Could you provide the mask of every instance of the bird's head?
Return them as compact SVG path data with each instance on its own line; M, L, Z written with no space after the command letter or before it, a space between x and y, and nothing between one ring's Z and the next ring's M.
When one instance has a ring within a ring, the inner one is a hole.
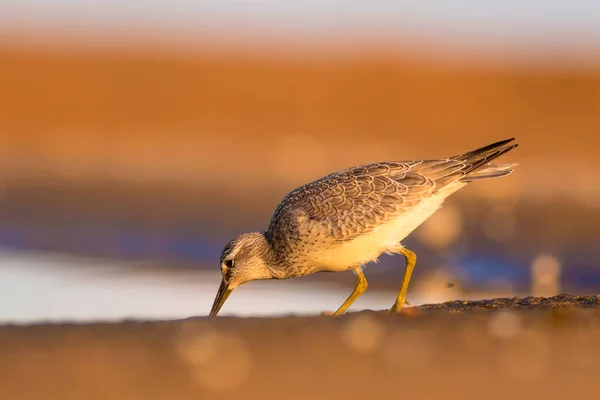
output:
M237 236L226 245L222 252L220 260L220 266L222 274L222 280L210 312L210 317L216 316L229 295L234 289L243 284L255 280L273 279L273 276L269 267L269 257L270 247L263 233L254 232L256 233L247 233Z

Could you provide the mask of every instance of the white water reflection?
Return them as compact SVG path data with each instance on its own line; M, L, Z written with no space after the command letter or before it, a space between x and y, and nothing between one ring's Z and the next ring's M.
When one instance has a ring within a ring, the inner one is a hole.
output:
M0 292L2 296L2 305L0 309L0 323L23 323L49 321L66 321L117 320L126 318L143 319L173 319L208 315L220 279L220 275L193 272L177 273L162 272L156 273L135 271L130 268L124 268L114 261L102 261L68 257L7 253L0 253ZM236 290L229 298L220 315L256 316L270 316L286 314L317 314L324 310L335 310L352 290L351 284L347 287L297 280L252 282ZM393 303L395 292L367 291L354 305L351 309L383 309ZM414 305L419 303L413 293L411 300Z

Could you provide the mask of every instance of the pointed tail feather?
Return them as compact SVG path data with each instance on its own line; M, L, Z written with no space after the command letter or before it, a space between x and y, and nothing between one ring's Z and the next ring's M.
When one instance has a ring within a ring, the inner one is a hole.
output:
M464 160L468 159L476 155L486 154L499 148L513 141L516 138L511 138L496 142L478 149L474 150L458 155L450 157L451 159Z
M505 146L514 140L514 138L500 141L478 149L452 157L452 159L464 161L465 165L462 171L467 174L460 180L464 182L471 182L471 181L498 177L507 175L513 172L513 168L518 164L492 164L491 161L500 156L517 147L518 144Z
M463 182L468 183L473 181L504 176L511 174L514 170L513 168L519 164L514 163L512 164L491 164L486 168L480 169L475 172L472 172L460 180Z

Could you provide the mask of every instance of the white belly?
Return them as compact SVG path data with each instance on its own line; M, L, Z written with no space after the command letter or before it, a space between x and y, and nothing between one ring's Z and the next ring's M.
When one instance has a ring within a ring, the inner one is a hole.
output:
M349 242L344 243L319 253L314 261L319 264L322 270L341 271L374 261L384 252L396 252L401 246L400 242L425 221L436 211L440 208L449 193L443 193L425 200L408 212L385 224L378 227L370 233L359 237Z

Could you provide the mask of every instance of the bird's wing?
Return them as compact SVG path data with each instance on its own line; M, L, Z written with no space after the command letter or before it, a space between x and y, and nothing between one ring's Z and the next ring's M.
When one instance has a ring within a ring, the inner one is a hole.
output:
M302 238L309 240L345 241L370 232L377 227L411 210L425 199L441 191L447 190L448 195L459 187L452 183L459 182L465 184L471 181L502 176L511 173L515 164L492 164L489 162L518 146L509 144L513 139L511 138L465 153L445 159L375 163L351 168L336 172L296 189L287 195L277 208L271 220L267 234L291 240Z
M298 188L286 196L274 213L268 232L274 233L284 228L287 236L309 236L338 241L349 240L370 232L377 226L407 212L443 187L464 177L465 161L446 159L442 160L410 161L378 163L360 166L337 172Z

